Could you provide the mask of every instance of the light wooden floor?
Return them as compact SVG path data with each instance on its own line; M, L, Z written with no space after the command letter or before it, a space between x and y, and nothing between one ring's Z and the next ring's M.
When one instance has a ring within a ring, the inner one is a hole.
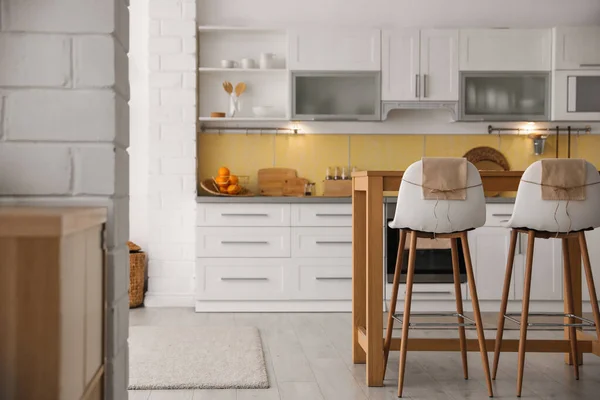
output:
M351 364L351 317L349 313L312 313L308 314L266 313L232 313L216 314L194 313L192 309L176 308L142 308L130 311L130 325L211 326L257 326L261 331L271 388L263 390L200 390L178 391L130 391L129 400L346 400L387 400L396 399L398 352L391 354L384 388L367 388L364 383L365 366ZM470 380L463 380L460 353L441 353L409 352L404 392L407 399L487 399L479 353L469 353ZM580 380L575 382L571 369L563 363L563 355L529 353L527 357L522 399L600 399L600 358L586 354ZM494 383L495 398L515 399L517 354L507 353L501 357L498 379ZM410 337L456 337L456 331L411 331ZM532 332L529 337L536 338L562 337L562 332ZM494 318L486 318L486 327L494 325ZM494 338L494 330L486 332L486 338ZM516 331L506 333L504 337L516 337ZM474 338L474 331L467 334ZM491 363L494 354L489 353Z

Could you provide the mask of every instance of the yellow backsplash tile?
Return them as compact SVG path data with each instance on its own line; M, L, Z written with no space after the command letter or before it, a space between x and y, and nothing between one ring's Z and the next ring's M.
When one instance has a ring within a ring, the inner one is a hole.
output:
M350 162L352 166L356 166L360 170L404 170L412 163L421 158L423 151L423 135L352 135L350 138Z
M298 176L306 178L316 183L316 195L322 195L323 191L323 186L322 182L325 178L326 170L328 166L348 166L348 142L349 140L347 135L280 135L275 137L275 166L280 167L293 168L297 170Z
M499 150L506 156L512 170L523 170L538 159L555 157L556 144L554 135L549 136L546 142L544 155L538 156L533 155L533 141L525 135L374 135L370 134L350 135L285 135L201 134L198 137L198 161L199 175L201 179L213 176L221 165L227 166L237 175L248 175L250 179L249 189L256 192L256 177L258 169L275 166L293 168L298 171L298 175L316 183L317 195L321 195L323 190L322 184L327 166L355 166L359 169L382 170L403 170L423 156L443 156L460 157L473 147L488 146ZM571 157L584 158L600 168L600 135L572 136L571 147ZM568 140L566 135L561 135L559 145L559 157L566 157Z
M256 190L257 184L257 171L258 169L272 166L273 154L273 136L269 135L220 134L199 134L197 143L198 149L198 166L200 179L206 179L216 175L217 171L220 166L227 166L233 174L240 175L248 175L250 180L249 184L247 185L250 190Z

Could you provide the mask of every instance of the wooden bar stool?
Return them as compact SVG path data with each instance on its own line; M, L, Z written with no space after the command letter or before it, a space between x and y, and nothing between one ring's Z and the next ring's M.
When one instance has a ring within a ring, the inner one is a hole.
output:
M521 397L528 326L568 326L575 378L579 380L577 341L577 328L595 325L597 334L600 339L600 314L584 231L600 227L600 176L592 164L583 160L558 159L535 161L524 173L519 186L512 216L507 225L512 229L495 346L492 378L496 379L505 322L506 318L520 326L520 339L518 353L517 396ZM565 305L566 313L530 313L529 311L535 239L562 239L563 275L565 290ZM594 322L574 315L569 250L566 240L571 237L578 237L592 307ZM527 234L528 240L526 260L524 288L521 313L506 313L516 246L519 232ZM561 316L568 319L568 323L529 323L530 316ZM579 176L579 182L572 181L574 176Z
M445 168L436 171L439 187L428 186L429 178L425 178L424 171L432 172L425 163L432 162L426 158L413 164L406 169L400 186L394 220L388 226L401 230L386 335L384 343L384 371L387 364L391 344L394 319L402 323L399 372L398 397L402 397L408 342L409 328L436 327L440 323L410 323L411 316L428 317L453 316L457 318L457 324L444 324L458 326L463 367L464 378L468 380L467 352L465 326L476 326L480 350L489 396L493 396L487 352L467 236L468 231L484 225L486 217L484 194L478 170L464 159L452 159L448 165L461 165L457 169ZM449 239L451 249L457 313L411 313L411 305L418 238L431 239ZM459 241L463 250L468 283L474 311L474 321L464 316L460 283L459 260ZM402 268L403 253L408 235L410 240L406 285L406 291L403 314L395 314ZM462 186L448 187L447 183L456 182L455 175L461 174L461 167L466 181ZM455 199L461 195L464 194L463 199Z

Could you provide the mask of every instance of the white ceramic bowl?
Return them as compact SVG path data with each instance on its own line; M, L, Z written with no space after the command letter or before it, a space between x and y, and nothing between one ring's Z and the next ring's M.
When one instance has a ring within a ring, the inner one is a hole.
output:
M253 108L252 106L252 111L255 117L260 118L264 118L272 116L273 112L273 107L271 106L254 106Z

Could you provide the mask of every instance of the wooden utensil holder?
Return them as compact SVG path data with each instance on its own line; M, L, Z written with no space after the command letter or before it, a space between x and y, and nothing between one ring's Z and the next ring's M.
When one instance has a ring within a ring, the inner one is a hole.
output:
M324 196L329 197L351 197L352 193L352 180L324 180Z

